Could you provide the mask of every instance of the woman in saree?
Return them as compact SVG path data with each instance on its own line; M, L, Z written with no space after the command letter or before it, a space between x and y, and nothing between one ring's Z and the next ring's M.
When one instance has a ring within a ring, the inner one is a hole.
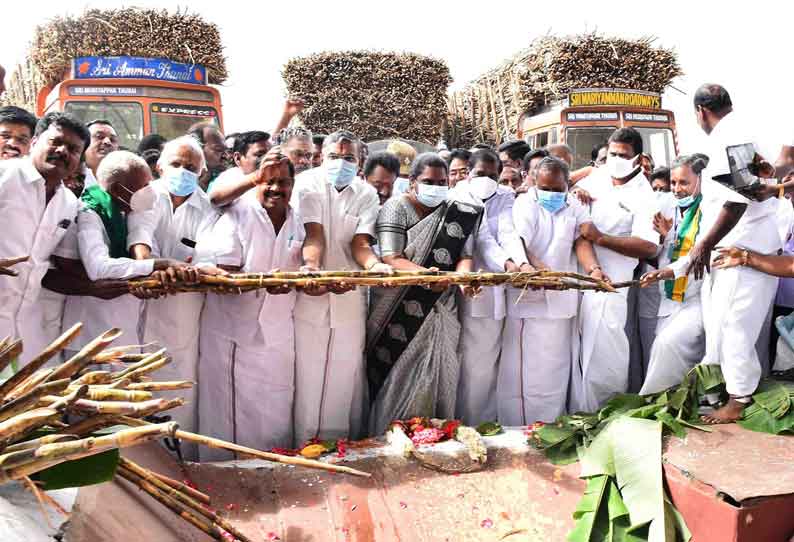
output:
M429 287L373 288L367 327L367 371L371 404L369 423L369 434L382 434L393 420L417 416L452 418L454 414L460 364L458 354L460 327L457 311L456 290L446 282ZM426 153L417 157L412 165L408 192L385 203L379 214L376 231L383 261L397 270L471 271L474 242L483 213L482 207L447 200L447 165L436 153ZM474 289L463 288L464 295L474 295Z

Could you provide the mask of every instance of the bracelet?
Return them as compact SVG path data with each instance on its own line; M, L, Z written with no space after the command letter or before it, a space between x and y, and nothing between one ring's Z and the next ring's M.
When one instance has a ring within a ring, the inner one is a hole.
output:
M742 257L741 264L742 266L746 266L748 264L749 252L746 250L745 249L742 253Z

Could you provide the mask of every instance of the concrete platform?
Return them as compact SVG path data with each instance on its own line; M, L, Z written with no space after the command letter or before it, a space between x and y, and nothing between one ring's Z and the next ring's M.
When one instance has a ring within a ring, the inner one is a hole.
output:
M364 441L349 450L343 463L374 474L368 479L250 461L185 466L184 471L157 445L134 448L127 456L174 478L188 478L212 497L213 505L254 540L302 542L337 541L564 541L573 523L571 515L585 487L576 464L561 469L547 462L542 454L527 445L523 430L515 429L488 439L489 463L481 472L448 475L428 470L414 462L390 453L380 441ZM670 438L665 446L665 473L672 500L683 514L696 542L787 542L794 531L794 439L747 432L735 426L722 426L709 433L690 430L685 440ZM66 541L87 542L110 540L203 541L209 539L125 482L115 482L80 490ZM464 451L456 442L437 445L437 453L453 459Z

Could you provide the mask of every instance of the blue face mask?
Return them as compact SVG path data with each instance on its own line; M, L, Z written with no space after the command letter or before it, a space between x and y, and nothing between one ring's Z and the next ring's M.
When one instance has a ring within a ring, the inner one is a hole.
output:
M437 207L445 201L447 197L448 188L446 185L441 186L422 184L417 184L417 200L426 207L431 208Z
M344 188L351 184L356 175L358 168L356 164L340 158L332 160L326 160L324 164L326 168L328 182L329 182L339 189Z
M565 192L555 192L536 189L539 204L549 212L554 213L558 211L564 207L566 203L567 193Z
M169 192L176 196L187 196L193 193L197 189L199 176L193 172L181 167L177 168L168 166L165 170L163 178L167 183Z
M695 196L691 195L689 195L683 198L676 199L676 203L679 208L687 208L692 205L695 201Z

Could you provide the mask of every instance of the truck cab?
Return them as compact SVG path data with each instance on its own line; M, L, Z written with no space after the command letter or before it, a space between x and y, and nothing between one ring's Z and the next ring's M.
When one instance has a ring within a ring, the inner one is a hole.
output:
M674 114L661 108L661 94L634 90L602 89L578 89L571 92L565 99L550 104L531 114L523 114L519 121L518 137L528 142L531 148L537 148L556 143L567 143L573 150L573 170L590 164L592 148L606 141L615 129L623 127L633 127L642 135L644 151L652 157L656 166L669 166L677 154L678 148Z
M201 121L214 121L222 130L222 107L219 90L207 84L207 71L202 65L180 63L169 60L134 57L80 57L73 60L71 72L53 87L45 87L39 91L37 101L37 114L41 116L52 111L67 111L85 122L100 119L109 120L118 134L120 147L134 150L143 136L152 133L157 133L168 139L183 135L192 124Z

